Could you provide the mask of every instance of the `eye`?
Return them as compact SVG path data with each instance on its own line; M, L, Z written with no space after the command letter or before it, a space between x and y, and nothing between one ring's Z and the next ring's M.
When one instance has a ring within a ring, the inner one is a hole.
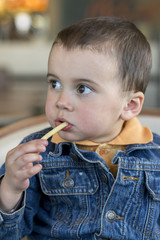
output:
M83 94L86 95L91 93L92 91L90 88L85 85L82 84L78 86L77 91L79 94Z
M61 89L62 87L62 86L60 82L56 80L49 80L49 85L50 83L51 88L56 89Z

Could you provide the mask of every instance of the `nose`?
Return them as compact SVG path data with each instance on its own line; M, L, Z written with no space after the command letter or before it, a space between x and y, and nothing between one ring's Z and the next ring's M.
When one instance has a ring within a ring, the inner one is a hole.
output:
M62 109L64 109L69 111L73 111L73 102L70 94L68 93L64 93L66 92L62 91L59 96L56 103L57 108Z

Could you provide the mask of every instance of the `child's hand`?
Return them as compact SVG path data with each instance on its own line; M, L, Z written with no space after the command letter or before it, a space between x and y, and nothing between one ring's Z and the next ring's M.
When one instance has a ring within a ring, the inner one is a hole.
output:
M20 145L8 152L5 165L6 167L6 171L5 175L2 180L0 190L0 198L1 202L0 204L6 206L2 208L8 209L13 208L16 203L19 199L23 191L27 189L29 186L29 178L30 178L38 173L42 168L41 164L37 164L33 165L33 162L41 161L42 159L40 152L45 152L48 142L47 140L37 139Z

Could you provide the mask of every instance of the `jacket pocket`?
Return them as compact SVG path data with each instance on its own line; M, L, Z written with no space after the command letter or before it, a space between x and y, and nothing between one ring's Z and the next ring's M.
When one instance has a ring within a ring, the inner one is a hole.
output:
M70 166L66 167L60 166L62 167L43 168L40 173L40 178L42 190L43 190L44 194L49 195L55 196L58 195L68 195L87 194L93 194L97 191L98 187L98 182L95 171L94 167L78 167Z
M41 186L43 193L49 197L51 205L50 212L52 216L52 237L60 237L63 229L63 234L75 236L77 235L77 232L82 223L95 221L100 211L99 207L100 203L99 185L94 166L76 166L72 163L65 166L61 166L55 167L50 168L44 167L40 173Z
M160 218L160 172L158 171L145 171L144 174L144 181L142 181L139 191L138 198L136 198L136 204L134 208L133 207L132 224L132 228L133 228L137 231L143 235L143 239L156 239L158 240L160 236L160 228L158 223Z

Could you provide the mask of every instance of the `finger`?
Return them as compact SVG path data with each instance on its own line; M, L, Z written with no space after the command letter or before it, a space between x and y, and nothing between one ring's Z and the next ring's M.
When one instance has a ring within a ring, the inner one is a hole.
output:
M42 160L42 156L40 154L34 153L29 153L31 154L26 154L22 156L17 159L16 160L14 164L16 165L17 169L26 168L28 164L41 161Z
M10 151L7 155L7 159L15 160L15 159L20 157L22 155L29 153L44 152L46 151L46 147L48 143L48 141L40 139L36 140L33 140L29 142L21 144L15 148Z
M16 172L17 171L21 169L21 168L25 168L25 164L26 165L30 163L32 163L32 166L34 162L38 162L42 160L42 156L40 154L36 153L29 153L31 154L26 154L21 156L15 160L13 161L6 161L6 171Z
M25 180L26 178L26 180L32 177L37 174L37 173L41 171L42 167L42 166L41 164L37 164L33 166L34 165L28 164L28 166L24 169L19 171L21 172L18 174L22 175L18 177L21 178Z
M30 167L29 164L27 169L22 169L16 172L15 177L14 177L11 185L15 186L17 187L13 187L17 190L15 191L22 191L26 190L29 186L29 179L35 175L39 172L41 171L42 167L42 165L41 164L37 164L34 166L30 164Z

